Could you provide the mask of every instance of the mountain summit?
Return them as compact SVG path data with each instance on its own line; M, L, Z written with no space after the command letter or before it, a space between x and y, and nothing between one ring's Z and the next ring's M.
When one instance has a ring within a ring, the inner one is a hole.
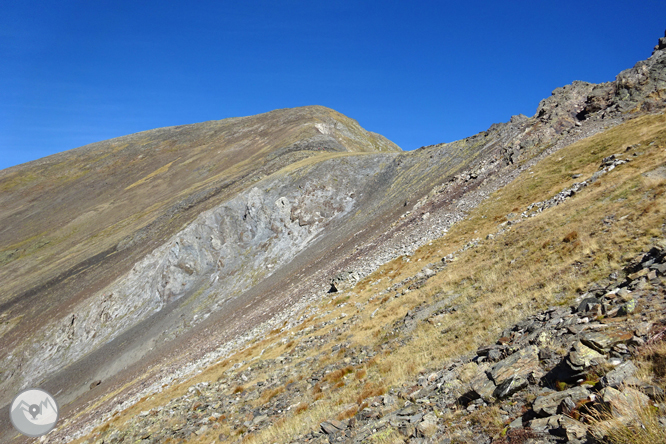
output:
M384 137L362 129L357 122L321 105L277 110L260 115L158 129L100 142L0 171L0 277L4 285L0 301L0 399L6 408L19 387L40 386L55 395L67 420L52 437L62 442L87 434L96 426L163 390L178 398L187 379L233 361L226 370L254 387L251 397L225 414L220 400L216 420L234 414L231 427L238 435L268 427L256 418L272 415L272 421L318 399L307 398L267 410L268 401L293 387L302 394L324 381L345 385L345 367L334 362L328 373L321 369L336 352L350 369L352 357L344 352L353 343L380 359L382 350L412 344L406 336L392 342L392 335L409 334L427 318L466 311L458 302L455 289L443 296L449 280L431 288L425 283L481 241L476 235L486 230L489 243L524 219L528 221L583 190L601 187L598 178L629 161L620 153L607 156L593 178L574 182L624 137L661 140L666 93L666 48L661 40L650 58L619 74L615 81L598 85L578 81L558 89L540 103L534 117L518 115L466 139L405 152ZM308 383L286 382L279 391L272 376L250 374L252 368L269 368L294 358ZM565 151L575 162L576 172L544 166ZM481 292L489 279L471 276L454 282ZM339 342L317 359L302 353L334 339ZM218 379L226 401L245 391L243 383L233 387ZM363 382L368 362L354 356L356 380ZM358 389L379 396L387 392L374 380ZM181 419L207 436L200 418L184 415ZM441 329L442 334L463 335L464 326L453 323ZM329 332L318 336L306 324L320 319ZM509 266L519 260L508 241L504 243ZM391 380L396 387L420 369L413 369ZM570 231L564 249L577 245L578 231ZM489 220L505 200L516 206ZM156 431L141 433L157 442L166 436ZM510 301L497 299L492 306L499 312ZM441 256L428 267L415 261ZM296 348L290 338L298 334L303 342ZM547 284L531 285L524 291L538 291ZM391 299L414 293L402 304ZM277 390L273 395L262 389L264 383ZM550 258L550 241L540 248ZM141 418L163 410L150 407ZM368 397L360 397L354 416ZM374 317L388 306L380 323ZM511 186L522 191L506 197ZM334 367L340 378L327 377ZM3 422L4 438L12 434ZM537 310L525 300L524 310ZM456 229L458 239L445 237ZM653 171L643 164L640 174ZM188 393L202 390L191 384ZM470 308L478 300L469 295Z

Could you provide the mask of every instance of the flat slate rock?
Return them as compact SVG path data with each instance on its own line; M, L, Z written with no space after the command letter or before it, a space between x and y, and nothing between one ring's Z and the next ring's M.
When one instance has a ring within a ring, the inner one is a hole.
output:
M588 397L590 393L586 388L578 386L567 390L552 393L542 396L537 397L533 405L534 412L543 417L555 415L557 412L559 406L565 398L570 398L575 403Z
M634 375L638 370L632 361L625 361L620 364L608 373L601 379L602 385L616 388L622 384L626 379Z
M497 387L510 378L514 378L519 376L526 380L530 373L539 371L538 347L534 346L530 346L516 352L493 366L487 374Z
M346 426L342 422L335 420L329 420L321 423L320 426L323 432L329 435L334 434L342 430L346 429Z
M486 402L493 402L495 399L494 393L496 389L496 386L492 380L488 376L485 372L480 372L470 383L472 390L478 395Z

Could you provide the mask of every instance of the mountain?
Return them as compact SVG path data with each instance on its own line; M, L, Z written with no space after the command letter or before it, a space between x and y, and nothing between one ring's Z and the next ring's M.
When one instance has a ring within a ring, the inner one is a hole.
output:
M454 288L445 300L440 297L452 284L439 278L444 266L477 247L482 232L491 242L523 219L530 220L583 190L606 190L603 180L574 181L592 168L608 173L627 159L605 156L611 150L654 141L644 159L658 160L664 128L663 110L666 105L666 40L661 39L650 58L619 74L615 81L597 85L578 81L556 90L540 103L533 117L519 115L464 140L405 152L383 137L365 130L355 121L322 106L277 110L265 114L154 130L97 143L0 171L0 276L5 287L0 300L0 399L6 408L19 387L40 386L53 394L61 406L62 425L53 433L52 442L69 441L116 415L123 419L158 397L163 404L198 389L190 380L202 371L238 394L258 378L247 404L254 417L288 418L285 408L320 400L293 395L289 383L303 393L325 379L321 365L342 373L353 359L344 352L354 342L374 341L368 330L384 339L359 351L380 359L382 347L414 347L401 328L384 329L404 317L404 326L427 306L433 307L427 317L452 309ZM314 318L338 331L333 351L340 363L298 354L332 340L332 334L303 336ZM286 365L296 359L312 387L299 387L296 380L278 385L267 376L279 359ZM228 438L247 432L262 421L240 420L248 411L234 405ZM263 412L261 406L285 391L292 394L289 405ZM395 388L422 369L416 368L386 378ZM448 278L464 289L470 279L481 293L485 276L456 280L453 273ZM514 313L478 337L508 326ZM539 306L525 303L519 312L530 316ZM508 295L493 302L497 311L511 301ZM393 303L378 325L374 313ZM515 254L512 243L505 242L502 255ZM447 332L465 333L465 326L452 324ZM363 374L361 391L375 389ZM657 165L646 163L639 174L649 174ZM522 289L536 294L546 283ZM12 436L8 424L2 423L3 437ZM579 234L572 235L566 246L575 245ZM403 302L388 296L410 294ZM228 413L218 404L218 419ZM570 301L577 288L564 291ZM187 425L199 418L184 417ZM400 341L390 341L393 330ZM476 320L466 326L469 335ZM545 243L540 256L550 251Z

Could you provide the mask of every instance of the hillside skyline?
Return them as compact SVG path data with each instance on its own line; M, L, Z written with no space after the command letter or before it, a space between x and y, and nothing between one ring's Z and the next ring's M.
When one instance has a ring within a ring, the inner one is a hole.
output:
M357 120L363 127L387 137L405 150L462 139L517 114L533 115L537 104L554 89L577 79L595 83L614 80L615 74L648 57L656 35L663 34L663 4L651 1L638 11L618 1L601 7L563 4L552 6L479 4L477 8L435 5L425 2L421 8L396 3L384 9L350 2L304 7L296 3L278 6L257 2L225 7L206 2L195 8L182 4L160 9L155 2L138 7L128 2L99 7L70 2L62 6L33 7L29 2L8 6L2 19L4 68L0 73L0 169L103 140L161 127L258 114L276 109L323 104Z

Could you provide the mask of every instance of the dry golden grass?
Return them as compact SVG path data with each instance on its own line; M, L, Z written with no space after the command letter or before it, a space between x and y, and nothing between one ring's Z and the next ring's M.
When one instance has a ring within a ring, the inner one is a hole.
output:
M643 370L643 374L650 378L650 382L666 388L666 344L663 340L646 346L642 349L639 357L639 361Z
M605 437L606 441L612 444L621 444L666 443L666 435L663 428L659 422L658 416L666 416L666 410L661 399L661 408L651 402L645 405L635 391L625 389L624 393L626 398L615 402L613 406L613 412L602 412L586 418L591 423L593 434L599 438ZM641 348L637 356L637 362L639 369L637 376L646 383L660 386L663 390L666 386L666 341L657 341Z
M618 400L613 404L614 414L603 412L587 418L593 435L599 439L612 444L666 444L666 434L659 421L659 415L665 415L664 411L659 412L658 408L650 404L646 405L642 404L637 396L624 392L626 399Z
M332 382L338 382L340 381L347 375L354 372L354 368L352 366L348 366L343 368L342 369L336 370L326 375L325 380Z
M336 419L341 421L353 417L359 410L358 406L354 406L342 412L337 415Z
M354 303L375 302L357 314L359 319L347 332L328 343L325 349L311 348L302 355L294 355L296 360L315 357L318 368L302 367L293 376L298 379L341 359L343 352L331 353L330 347L349 340L349 349L359 346L379 347L400 339L408 344L377 355L362 368L345 367L328 374L325 379L329 385L342 384L335 390L324 390L319 383L301 400L299 406L271 427L243 438L248 443L285 442L318 426L320 422L350 412L349 404L361 405L367 399L385 393L388 388L401 385L427 369L437 368L450 360L495 340L503 329L547 306L568 303L595 281L620 268L623 263L663 236L662 227L666 213L666 179L643 175L666 162L666 115L643 117L568 147L543 160L508 186L492 195L444 237L421 248L407 261L399 258L384 265L354 288ZM641 154L602 177L596 186L586 187L566 202L520 222L500 235L501 223L508 213L524 210L530 203L545 200L597 171L602 158L637 143L643 144L635 150ZM496 235L457 255L457 259L421 287L398 298L377 297L380 290L417 273L427 264L458 250L473 239L484 239L491 233ZM275 330L265 339L226 361L224 369L206 370L194 381L215 380L233 365L245 361L239 372L263 352L260 359L274 359L286 350L274 344L303 327L296 327L293 332ZM425 302L430 303L450 297L457 311L447 314L438 327L424 321L407 336L392 327L410 310ZM340 313L350 307L337 308L350 297L344 294L322 302L320 309L331 313L312 322L335 322L308 335L326 335L341 325ZM396 431L371 436L372 442L397 442ZM200 437L200 442L208 442L218 434L211 432ZM137 410L146 410L155 404L148 398ZM167 387L160 400L179 392ZM655 368L662 368L660 358L654 358ZM570 176L577 173L584 175L576 181ZM253 370L254 377L261 379L260 371ZM379 279L381 283L375 286L368 284ZM500 427L493 423L483 427ZM376 316L369 316L377 308Z
M273 389L269 389L264 391L259 399L259 405L264 404L285 391L285 386L281 386Z
M481 427L488 435L498 437L503 430L504 426L498 406L492 405L491 406L483 407L476 410L468 416L468 420L474 425Z
M296 407L294 411L296 415L300 414L304 412L308 409L308 404L302 402Z
M384 395L387 390L386 386L381 382L376 383L366 383L358 393L358 397L356 399L357 404L362 405L366 399L378 396Z

